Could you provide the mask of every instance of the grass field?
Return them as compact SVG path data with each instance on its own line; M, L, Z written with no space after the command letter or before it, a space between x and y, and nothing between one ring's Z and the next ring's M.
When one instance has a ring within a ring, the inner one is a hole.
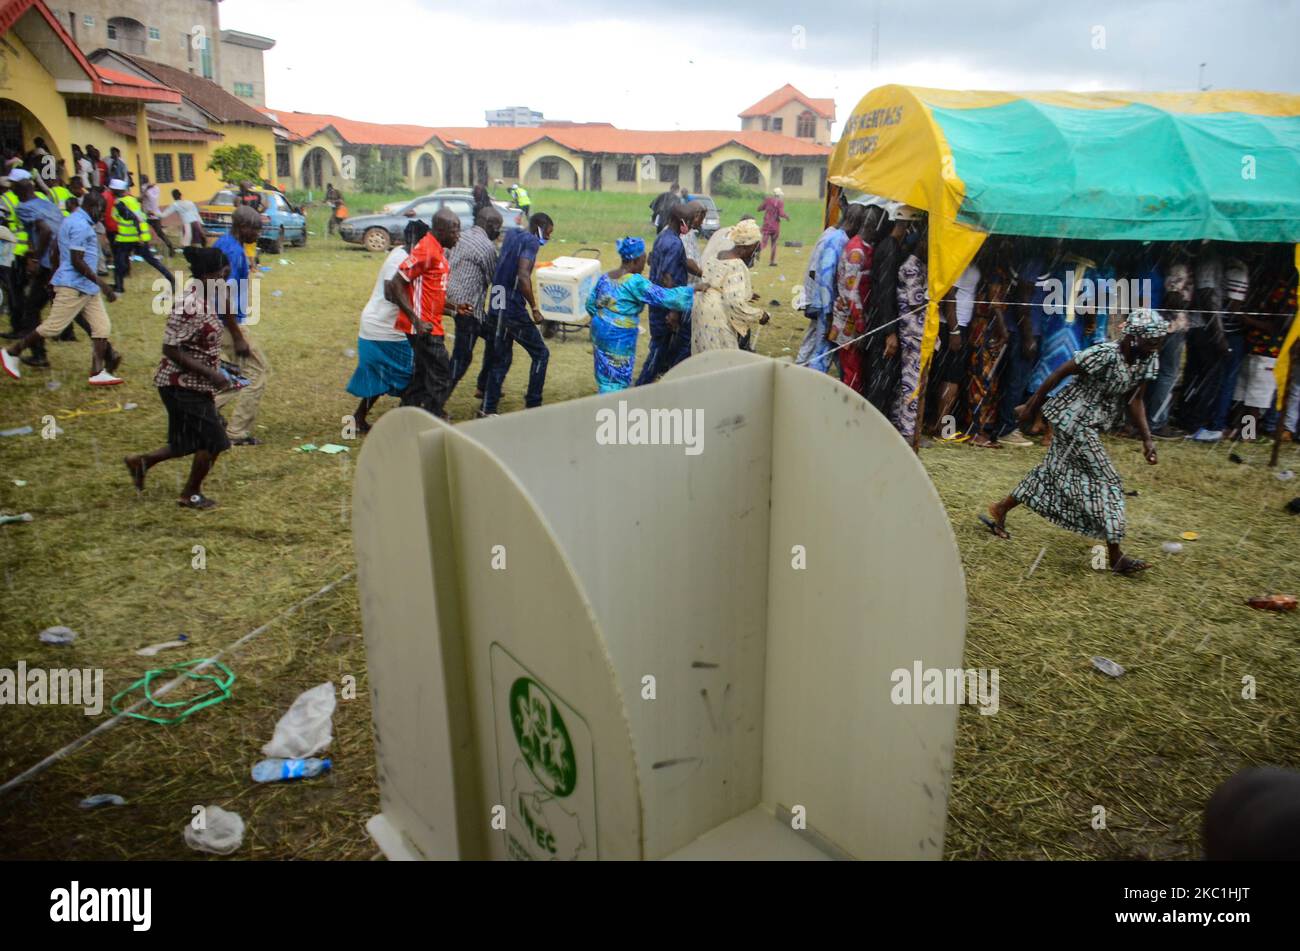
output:
M20 383L0 379L0 429L32 424L37 434L0 439L0 513L32 512L31 524L0 526L0 667L103 667L108 698L156 664L134 650L187 632L194 647L158 655L162 664L204 657L270 620L276 622L226 659L238 676L232 699L173 727L134 721L100 736L0 799L0 855L33 858L188 858L181 834L195 804L220 804L248 822L241 858L366 859L377 853L362 825L377 808L364 652L355 586L347 581L297 613L280 613L352 569L348 506L355 452L331 457L290 451L301 442L340 442L358 317L381 259L324 235L323 211L316 209L310 246L264 259L263 321L254 331L274 367L256 434L265 444L225 454L206 487L222 506L208 514L179 510L173 503L187 464L171 462L153 471L143 497L132 492L120 458L163 442L166 419L150 380L160 352L161 320L148 309L153 271L136 271L125 297L109 307L128 383L107 394L87 390L87 342L51 345L52 371L28 371ZM1300 617L1252 611L1242 603L1254 593L1300 591L1296 519L1282 510L1296 490L1264 467L1265 446L1242 449L1247 464L1232 465L1225 450L1162 443L1160 466L1147 467L1132 441L1107 443L1130 491L1131 547L1157 564L1144 578L1122 579L1091 570L1092 544L1018 510L1008 523L1015 540L1000 543L976 525L976 512L1012 487L1043 451L940 446L921 456L951 516L966 572L969 607L966 665L1000 669L1001 707L993 717L962 709L946 843L949 858L1189 858L1197 856L1201 809L1216 784L1247 763L1300 766ZM277 719L302 689L355 676L356 699L341 702L334 718L333 773L305 784L258 786L248 776ZM535 193L534 210L551 212L558 224L544 259L590 245L613 267L613 239L627 233L649 236L647 196ZM755 268L756 286L775 317L758 339L761 352L790 357L805 327L787 303L819 229L820 207L795 203L785 236L805 246L780 249L780 266ZM0 782L11 778L108 717L88 718L78 708L11 706L0 710ZM577 335L553 342L546 400L564 400L594 392L589 342ZM520 409L528 361L515 358L501 411ZM80 633L69 649L39 644L37 632L60 623ZM98 791L119 793L130 805L87 813L76 802ZM1091 670L1091 655L1110 657L1129 669L1118 681ZM473 414L472 387L464 384L448 406L456 420ZM1201 533L1180 555L1163 555L1159 546L1188 529ZM44 416L58 418L62 436L40 438ZM1281 468L1300 469L1300 453L1287 444ZM724 199L725 222L748 209ZM1094 806L1106 809L1106 829L1093 829ZM1241 698L1246 677L1256 684L1256 699Z

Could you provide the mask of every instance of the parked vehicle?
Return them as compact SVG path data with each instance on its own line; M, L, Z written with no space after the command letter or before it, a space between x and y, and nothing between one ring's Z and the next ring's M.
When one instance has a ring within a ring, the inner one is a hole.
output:
M263 226L258 246L273 254L279 254L287 244L306 246L308 233L305 215L297 208L293 206L283 194L272 190L262 190L255 192L261 197L263 206L261 213ZM204 229L209 235L218 236L228 233L238 194L237 190L223 189L215 194L211 200L198 206Z
M721 210L716 205L711 197L702 195L692 195L690 199L705 206L706 211L704 221L700 230L700 236L707 241L720 227Z
M339 226L339 235L347 242L361 245L369 251L385 252L402 241L407 223L414 217L429 223L437 212L444 208L452 210L460 220L463 231L473 226L473 202L466 190L452 189L437 192L411 200L394 212L356 216L345 219ZM493 204L502 213L504 229L523 228L525 224L522 211L503 202L494 200Z

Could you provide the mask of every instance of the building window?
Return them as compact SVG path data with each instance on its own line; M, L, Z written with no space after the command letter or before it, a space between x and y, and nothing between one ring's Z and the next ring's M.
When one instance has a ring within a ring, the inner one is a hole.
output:
M783 168L782 173L782 181L783 185L796 186L802 186L803 182L803 168L796 166L792 167L788 166Z
M759 183L759 172L756 167L748 163L740 164L739 173L739 181L743 184L751 184L755 185Z
M802 138L814 138L816 133L815 123L816 121L814 115L809 111L805 111L799 116L797 121L796 136Z
M250 98L255 96L253 83L234 82L234 94L239 97Z
M504 159L502 162L502 178L518 178L519 174L519 164L518 159Z
M783 133L783 118L777 117L773 117L771 124L771 131L778 133Z
M152 41L161 41L161 36L160 29L156 27L148 27L148 38Z
M292 174L289 151L287 147L277 147L276 156L277 178L283 179L290 178Z
M114 41L117 37L117 29L115 24L110 21L107 27L107 38Z
M542 180L558 180L559 176L558 167L558 161L554 160L541 160L541 171L540 176Z
M169 183L174 181L173 170L173 159L171 154L155 154L154 159L155 182L160 184L165 183Z
M631 182L635 181L635 163L627 162L629 163L618 163L617 168L617 181L622 182Z
M679 173L679 165L675 164L659 164L658 169L659 173L658 177L660 182L672 183L677 182Z
M761 125L762 131L769 131L770 120L769 117L764 116L761 120Z
M93 15L84 15L82 22L83 26L89 29L93 29L95 25L95 19Z
M191 181L195 180L194 154L190 153L179 153L179 163L180 179L183 181Z

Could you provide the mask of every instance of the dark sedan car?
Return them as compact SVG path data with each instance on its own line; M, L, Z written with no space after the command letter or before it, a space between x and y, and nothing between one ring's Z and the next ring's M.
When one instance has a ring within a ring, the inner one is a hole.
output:
M339 232L344 241L363 245L368 251L385 252L402 241L407 223L415 217L430 223L433 216L444 207L453 211L460 219L462 231L473 226L473 203L471 199L457 195L441 195L435 194L417 198L393 212L349 217L340 223ZM520 228L524 226L522 210L494 200L495 207L503 214L503 229Z

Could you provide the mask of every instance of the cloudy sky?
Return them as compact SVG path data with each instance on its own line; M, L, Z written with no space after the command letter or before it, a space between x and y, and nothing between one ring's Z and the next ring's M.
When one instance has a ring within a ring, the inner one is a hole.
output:
M273 37L277 45L265 56L270 107L332 113L363 120L434 125L484 125L484 109L526 104L550 118L610 122L625 129L737 129L736 113L787 81L814 97L834 97L841 122L868 89L888 82L956 88L1190 90L1198 86L1300 92L1300 0L1036 0L837 0L830 2L770 0L649 0L624 4L602 0L369 0L315 0L309 6L286 0L224 0L221 26ZM873 25L878 16L880 37L873 68Z

